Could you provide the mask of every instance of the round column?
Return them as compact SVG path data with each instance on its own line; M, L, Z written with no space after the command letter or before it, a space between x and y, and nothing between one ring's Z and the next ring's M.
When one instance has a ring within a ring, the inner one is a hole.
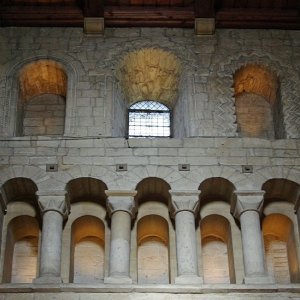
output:
M241 229L243 249L243 253L245 272L246 276L250 276L254 274L263 276L265 275L264 258L264 250L261 233L259 213L256 211L244 211L240 216Z
M63 222L63 218L62 214L56 211L46 211L43 216L42 240L41 245L41 253L40 268L39 277L60 277L61 261L62 230Z
M61 274L61 260L62 238L63 222L68 213L68 211L64 195L55 195L55 191L52 196L39 194L39 203L43 218L40 256L39 269L39 277L33 281L36 283L62 283Z
M130 254L131 232L131 222L136 211L135 208L134 196L136 195L137 191L116 191L109 190L105 191L107 197L107 206L108 212L111 218L111 232L110 249L109 272L109 276L104 279L104 283L123 284L128 284L132 283L132 279L130 277Z
M195 227L195 214L198 210L199 206L199 197L200 191L170 191L172 197L171 202L173 213L173 217L175 218L176 240L177 269L177 276L175 279L175 284L196 284L203 283L202 278L198 276L198 268L197 249Z
M245 276L244 281L247 284L259 284L272 283L271 279L267 275L264 258L264 249L261 231L260 220L260 215L263 205L263 199L264 191L236 191L237 199L236 206L234 212L234 216L240 220L242 241Z
M112 214L111 221L111 237L110 260L109 268L110 272L110 276L116 277L119 276L125 277L129 277L130 263L130 246L131 224L131 216L129 213L122 211L116 211Z

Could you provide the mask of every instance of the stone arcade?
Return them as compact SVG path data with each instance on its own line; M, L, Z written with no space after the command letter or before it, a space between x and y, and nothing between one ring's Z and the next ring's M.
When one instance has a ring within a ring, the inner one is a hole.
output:
M86 36L80 28L30 28L0 27L0 134L1 234L0 299L157 299L298 299L300 294L299 246L300 198L300 32L291 30L265 30L217 29L214 35L196 36L192 29L142 28L106 28L104 35ZM132 104L144 100L158 101L170 109L172 137L128 138L127 110Z

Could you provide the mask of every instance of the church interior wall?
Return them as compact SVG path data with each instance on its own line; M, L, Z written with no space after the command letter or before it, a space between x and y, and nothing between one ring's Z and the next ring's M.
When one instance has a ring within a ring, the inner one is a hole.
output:
M0 28L0 85L0 170L1 234L0 287L1 299L84 299L192 299L296 299L299 295L300 242L299 235L300 168L300 121L299 32L284 30L246 30L218 29L213 36L196 36L191 29L107 28L103 36L87 36L78 28ZM127 109L135 101L129 98L122 81L128 70L119 69L125 56L137 52L155 53L157 49L172 60L169 66L159 62L154 66L146 60L141 63L148 70L164 72L164 76L178 82L177 86L155 84L154 88L145 78L135 77L135 85L126 87L151 98L156 87L165 93L165 103L172 111L172 136L155 138L128 138ZM183 284L178 263L184 268L190 268L177 254L182 250L177 243L176 216L182 211L176 205L177 197L185 197L195 205L182 209L194 216L196 260L193 281ZM113 241L117 243L112 226L115 206L120 205L118 196L134 203L116 211L130 215L128 257L129 279L119 282L111 275ZM258 206L244 211L257 212L261 237L264 241L261 253L266 277L254 276L248 264L242 234L243 204L250 195ZM59 275L47 282L43 257L44 215L55 212L62 223L60 264ZM14 244L36 238L36 250L35 278L29 283L30 274L24 279L12 279L13 257L23 258L21 252L14 254ZM37 62L48 83L46 90L43 81L30 81L33 75L20 79L26 67ZM88 263L102 268L92 283L80 282L89 280L90 271L75 276L76 270ZM19 224L11 226L16 218L33 219L31 231L18 232ZM100 261L84 259L82 252L95 251L101 247ZM217 283L206 270L209 263L221 272ZM60 98L50 116L48 101ZM276 251L285 259L282 265L273 258ZM281 224L284 232L271 227L272 220ZM48 61L54 63L56 71L50 76ZM279 271L289 272L289 280L282 279ZM210 256L210 251L221 254L215 262ZM175 70L178 65L178 78L166 70ZM238 106L237 102L250 101L248 106ZM138 266L146 260L151 269ZM75 257L82 258L81 265L77 268ZM89 228L90 234L79 231L84 227ZM160 269L154 266L157 261L161 262ZM156 284L162 277L165 284ZM163 269L165 274L156 274Z

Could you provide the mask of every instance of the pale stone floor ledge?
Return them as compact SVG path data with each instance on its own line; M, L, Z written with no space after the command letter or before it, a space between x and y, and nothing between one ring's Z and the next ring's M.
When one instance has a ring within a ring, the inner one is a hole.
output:
M160 285L156 284L132 285L98 284L69 284L71 283L63 284L19 284L21 283L14 284L8 283L10 284L0 284L0 295L3 293L41 293L67 292L90 293L163 293L186 294L201 294L220 293L220 294L233 293L299 293L299 300L300 298L300 284L254 284L250 285L238 284L202 284L201 286L191 285Z
M180 285L123 285L101 284L20 284L0 284L0 300L100 300L189 300L300 300L300 284L290 285L232 285L228 284L220 285L211 285L207 284L199 286L193 285L186 286Z

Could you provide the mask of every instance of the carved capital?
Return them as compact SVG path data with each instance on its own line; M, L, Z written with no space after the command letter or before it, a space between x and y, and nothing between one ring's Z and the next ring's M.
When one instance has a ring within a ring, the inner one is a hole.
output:
M189 211L194 214L196 214L199 208L200 201L199 200L199 196L201 192L199 190L191 191L186 191L182 190L180 191L176 191L170 190L171 198L171 216L174 218L177 213L181 211Z
M136 204L134 198L134 197L137 193L137 191L133 190L106 190L105 193L108 196L107 201L107 210L110 217L114 212L119 211L124 211L130 214L132 218L134 218L136 213Z
M233 214L235 218L239 219L241 215L242 214L247 211L255 211L259 214L261 213L263 205L265 191L258 190L260 191L235 191L234 193L236 194L237 198L234 209L233 210Z
M55 211L59 213L64 217L62 218L67 218L68 215L70 211L70 207L67 201L66 200L65 191L48 191L46 192L39 192L37 193L38 197L38 202L41 213L44 214L49 211Z

